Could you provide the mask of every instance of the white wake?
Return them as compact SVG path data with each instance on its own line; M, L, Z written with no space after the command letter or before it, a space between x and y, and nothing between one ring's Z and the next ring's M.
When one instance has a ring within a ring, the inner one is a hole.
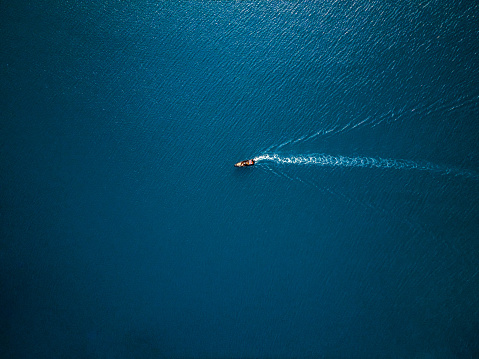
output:
M420 163L409 160L366 157L333 156L326 154L314 154L295 156L284 156L277 154L265 154L254 158L255 162L270 161L280 164L309 165L313 165L335 167L377 168L384 169L411 170L417 170L433 172L441 174L447 174L458 175L478 179L479 177L477 173L472 172L459 169L445 167L425 162Z

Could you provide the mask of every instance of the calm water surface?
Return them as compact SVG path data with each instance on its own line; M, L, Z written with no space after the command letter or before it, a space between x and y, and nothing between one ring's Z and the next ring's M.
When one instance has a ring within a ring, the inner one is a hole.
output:
M471 358L479 356L479 54L479 6L470 1L427 1L398 4L386 1L258 2L234 1L149 2L138 4L113 1L94 3L77 1L9 2L0 3L0 78L0 201L1 319L0 352L3 357L29 358L294 357L343 358ZM258 164L249 168L233 168L233 163L254 157Z

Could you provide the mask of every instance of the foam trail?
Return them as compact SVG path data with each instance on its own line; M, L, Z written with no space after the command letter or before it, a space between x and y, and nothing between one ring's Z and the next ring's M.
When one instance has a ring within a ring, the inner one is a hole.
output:
M353 167L391 169L406 170L419 170L447 174L458 175L475 179L479 179L479 174L459 169L443 167L430 163L420 163L408 160L396 159L375 158L371 157L357 157L335 156L324 154L313 154L298 156L282 156L278 154L265 154L254 158L255 162L270 161L280 164L313 165L336 167Z
M477 105L477 100L479 100L479 94L471 97L462 97L446 102L441 98L429 104L415 106L409 109L405 106L397 109L390 110L380 115L368 116L357 124L352 121L342 126L337 123L340 119L336 119L336 123L332 127L320 130L309 135L303 136L297 139L291 139L283 143L276 147L276 151L287 145L291 145L296 143L309 141L319 137L324 139L345 133L368 126L373 128L385 122L391 124L401 120L408 115L410 116L413 114L416 116L430 115L436 112L450 112L458 109L464 107Z

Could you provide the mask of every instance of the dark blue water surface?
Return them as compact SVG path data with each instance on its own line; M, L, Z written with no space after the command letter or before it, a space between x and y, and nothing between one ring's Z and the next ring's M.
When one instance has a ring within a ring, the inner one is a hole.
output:
M221 1L96 2L66 1L0 1L0 164L1 357L17 358L307 357L328 358L478 358L479 354L479 5L473 1ZM255 157L256 166L234 169L233 163Z

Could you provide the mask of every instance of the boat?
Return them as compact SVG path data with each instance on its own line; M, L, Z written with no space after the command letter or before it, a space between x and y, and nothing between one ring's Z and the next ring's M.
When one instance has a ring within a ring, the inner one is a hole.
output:
M235 164L234 166L237 167L242 167L251 166L255 164L255 161L253 159L249 159L249 160L242 161Z

